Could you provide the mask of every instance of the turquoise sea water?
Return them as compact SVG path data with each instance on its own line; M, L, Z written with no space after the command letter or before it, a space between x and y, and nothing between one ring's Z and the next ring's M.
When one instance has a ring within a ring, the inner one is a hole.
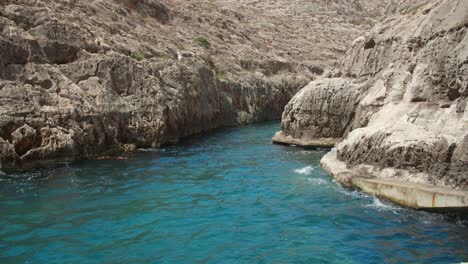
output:
M129 156L127 160L101 160L77 162L62 166L18 174L0 175L0 263L457 263L468 260L468 222L460 218L402 208L352 190L344 189L333 182L318 165L324 151L272 145L269 139L279 127L278 122L228 129L189 139L180 145L160 150L141 151Z

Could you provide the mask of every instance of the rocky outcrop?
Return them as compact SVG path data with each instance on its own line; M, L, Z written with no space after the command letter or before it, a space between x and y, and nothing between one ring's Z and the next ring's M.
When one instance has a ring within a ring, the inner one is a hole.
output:
M468 62L468 2L460 0L429 1L416 1L409 8L407 1L404 7L390 12L395 13L373 29L367 36L356 39L337 70L330 71L325 79L312 82L292 99L283 114L282 133L287 136L309 139L320 138L345 138L321 163L332 172L336 166L343 169L332 174L341 182L352 186L352 178L375 178L396 181L430 184L442 187L461 189L468 189L468 163L466 147L468 134Z
M349 79L335 78L329 79L322 79L312 82L295 95L285 108L282 117L282 131L274 136L273 141L279 143L287 143L305 146L311 145L316 146L334 146L335 143L341 141L342 137L347 134L352 127L351 124L355 116L355 110L363 94L366 89L366 85ZM299 143L297 139L301 139Z

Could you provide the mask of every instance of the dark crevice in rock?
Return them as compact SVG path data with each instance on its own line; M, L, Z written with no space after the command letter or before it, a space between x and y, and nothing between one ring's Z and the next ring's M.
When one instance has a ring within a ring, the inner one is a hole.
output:
M459 98L461 97L461 95L458 89L447 88L447 94L448 98L450 101L454 101Z
M457 144L456 143L452 143L449 147L447 151L445 162L446 163L451 163L454 152L457 147Z
M411 102L415 103L420 102L425 102L429 101L425 98L419 97L414 97L416 98L412 98L411 101Z
M373 49L376 45L375 41L374 39L370 39L366 41L364 45L364 49Z
M51 80L47 79L45 80L40 81L32 80L25 80L25 84L29 84L34 86L37 85L38 85L47 90L53 87L53 82Z

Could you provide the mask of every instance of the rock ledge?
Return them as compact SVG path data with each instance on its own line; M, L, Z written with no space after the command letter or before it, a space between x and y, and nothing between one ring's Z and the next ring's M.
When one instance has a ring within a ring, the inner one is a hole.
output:
M381 197L402 205L418 209L431 210L440 211L438 210L449 211L464 211L468 210L468 189L458 190L422 183L418 183L380 178L376 175L359 167L351 167L336 158L336 149L325 155L321 161L322 167L338 182L348 187L356 187L367 193Z
M295 138L289 135L285 135L282 131L278 131L272 139L272 142L278 144L292 145L296 145L304 147L318 147L331 148L335 146L337 144L343 140L340 138L327 138L307 139Z
M347 186L360 188L366 192L384 197L398 203L417 208L448 208L467 207L466 198L468 185L468 0L427 0L419 3L406 1L412 12L398 12L384 20L366 35L356 39L339 65L334 69L328 69L322 77L311 82L294 96L286 106L282 116L282 132L277 135L274 140L296 144L319 138L343 138L333 151L322 159L323 166L337 181Z

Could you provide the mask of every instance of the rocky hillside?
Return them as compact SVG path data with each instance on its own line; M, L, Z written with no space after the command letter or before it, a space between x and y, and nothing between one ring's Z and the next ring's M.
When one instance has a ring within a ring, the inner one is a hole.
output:
M355 38L382 16L386 2L369 0L301 1L164 0L2 0L0 4L0 127L0 164L2 168L25 166L44 160L67 158L85 158L132 150L139 147L153 147L176 142L183 137L218 127L278 118L292 95L322 72L326 66L333 65Z
M282 131L274 139L280 142L299 142L320 141L325 138L334 142L344 140L321 161L326 168L340 167L344 170L335 175L339 181L352 186L352 177L380 178L430 184L460 189L468 188L468 0L433 0L408 3L400 0L389 12L394 14L378 25L367 35L357 38L337 69L329 71L324 78L312 82L293 97L283 114Z

